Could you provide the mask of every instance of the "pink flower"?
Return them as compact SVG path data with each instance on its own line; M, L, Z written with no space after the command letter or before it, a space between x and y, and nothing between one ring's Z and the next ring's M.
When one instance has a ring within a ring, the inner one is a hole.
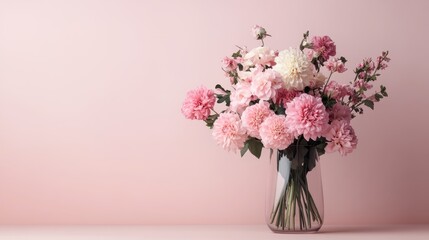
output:
M251 86L251 90L252 94L262 100L270 100L270 99L275 97L276 93L276 91L282 87L283 83L281 77L278 73L271 69L267 69L264 71L256 71L254 77L253 75Z
M254 38L258 40L264 39L267 36L269 36L264 28L257 25L255 25L252 29L252 33Z
M223 57L225 58L222 61L222 67L224 71L228 72L233 71L237 68L237 64L235 60L231 58L227 57Z
M329 152L339 151L341 155L345 156L353 151L357 147L358 140L352 127L345 121L335 121L331 123L331 127L329 131L326 136L327 140L329 140L326 149Z
M335 56L336 54L336 46L329 36L315 36L312 38L312 42L313 50L316 52L317 56L321 56L324 61L328 60L330 55L331 56Z
M265 148L279 149L281 150L287 148L294 140L294 136L289 132L288 125L286 121L286 117L283 115L272 115L268 117L263 122L260 127L260 132L261 140Z
M371 89L373 86L373 85L367 82L362 79L359 79L354 82L354 87L358 89L358 90L363 89L364 91L367 90Z
M347 69L344 64L340 59L333 57L335 58L330 58L325 65L328 70L332 72L336 72L341 73L345 72Z
M330 81L326 87L325 92L325 94L329 96L334 99L339 100L346 96L350 96L352 93L352 92L351 88L347 85L342 85L337 82L332 80L333 81Z
M208 89L204 87L201 87L194 90L189 91L182 106L181 110L184 116L188 119L206 120L210 114L210 110L213 108L216 99L213 91Z
M315 54L316 54L314 50L310 49L306 49L305 51L305 55L306 55L308 60L311 61L312 61L313 57L314 59Z
M269 103L261 100L260 99L259 103L246 108L241 117L243 124L243 126L247 129L247 133L252 137L260 138L259 130L262 123L266 118L274 114L274 113L269 107Z
M301 94L301 92L296 91L292 90L288 90L284 88L281 88L277 90L277 91L274 102L279 105L282 105L285 109L287 104L288 103Z
M309 81L309 87L314 88L319 88L325 85L326 78L323 74L319 72L315 72L314 74L313 72L313 79L312 77Z
M330 121L340 120L350 123L351 119L351 111L349 107L344 105L339 102L338 102L332 107L333 108L328 110L329 114L329 117Z
M244 56L244 60L243 64L245 68L247 67L259 65L263 66L267 65L268 66L273 66L276 64L275 61L276 56L277 58L278 52L274 51L267 47L256 47L250 51L245 55Z
M236 84L236 88L234 92L233 90L230 97L231 102L230 105L230 109L238 113L242 113L244 110L249 104L252 99L252 94L250 88L250 83L246 81L241 81Z
M221 146L225 149L229 151L235 151L244 147L244 143L248 137L246 133L246 129L242 125L242 123L238 114L230 112L226 112L220 114L217 120L214 122L212 134L217 144Z
M290 130L296 138L302 134L304 138L308 141L310 139L316 140L319 137L323 135L326 131L328 127L329 116L322 102L321 98L312 96L307 94L302 94L287 104L286 113L286 121L288 126Z

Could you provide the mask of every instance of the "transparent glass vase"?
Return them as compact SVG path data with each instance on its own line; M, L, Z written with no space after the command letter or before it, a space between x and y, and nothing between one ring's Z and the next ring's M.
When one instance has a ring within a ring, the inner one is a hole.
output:
M324 210L320 163L318 154L316 148L301 147L292 146L293 152L289 148L285 150L278 150L270 157L268 185L266 195L266 222L268 226L273 232L280 233L300 233L315 232L320 229L323 223L323 216Z

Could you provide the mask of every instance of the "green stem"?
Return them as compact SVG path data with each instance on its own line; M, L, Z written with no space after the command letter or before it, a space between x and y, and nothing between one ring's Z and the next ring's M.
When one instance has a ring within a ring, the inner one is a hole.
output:
M323 89L322 94L326 93L325 92L325 90L330 80L333 73L333 71L331 71L326 83Z

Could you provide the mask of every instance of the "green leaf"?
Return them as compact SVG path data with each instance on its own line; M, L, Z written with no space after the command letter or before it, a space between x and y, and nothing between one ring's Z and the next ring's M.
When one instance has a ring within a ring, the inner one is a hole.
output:
M311 88L308 86L307 86L304 88L304 92L308 94L310 92Z
M308 29L303 35L303 36L306 40L307 37L308 39L309 33Z
M373 111L374 109L374 102L368 99L365 99L363 102L364 105L372 109Z
M239 57L243 57L242 56L240 52L240 50L238 50L238 51L232 54L232 57L235 59Z
M217 103L221 103L225 102L227 107L228 106L230 105L230 96L231 92L228 90L223 90L227 93L225 94L216 94L217 100L218 98Z
M384 96L378 93L377 93L373 96L375 96L375 99L377 102L381 100L380 99L384 98L382 97Z
M316 144L316 149L319 155L320 156L324 154L325 154L325 149L327 145L327 144L326 140L323 140L322 142L317 145Z
M323 102L326 108L331 108L336 104L336 100L333 98L332 98L329 96L324 95L322 98L322 102Z
M279 105L276 110L275 113L278 115L285 115L285 108L281 105Z
M307 160L307 167L308 171L311 171L316 165L317 154L317 150L316 147L313 146L309 148L309 150Z
M237 65L239 70L242 71L244 67L243 66L242 64L238 63Z
M225 92L227 91L220 85L220 84L216 84L215 89L220 89Z
M209 115L207 119L203 121L207 122L206 123L206 126L210 128L211 130L213 127L213 125L215 121L216 121L219 116L218 114L212 114L214 115Z
M387 97L388 95L386 89L386 87L382 85L380 87L380 91L383 96Z
M243 157L245 153L246 153L249 148L249 146L248 142L245 142L244 147L240 150L241 156L242 157Z
M256 157L259 159L261 155L263 146L262 142L258 139L254 138L250 138L245 142L248 144L248 148L251 153Z
M304 162L305 158L306 153L307 155L308 150L306 146L302 144L297 146L297 150L295 154L295 156L292 161L291 166L292 169L296 169L301 166Z

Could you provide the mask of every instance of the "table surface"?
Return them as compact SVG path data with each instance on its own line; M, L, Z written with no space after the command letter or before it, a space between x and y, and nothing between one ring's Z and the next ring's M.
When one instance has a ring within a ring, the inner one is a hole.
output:
M140 240L144 239L157 240L211 240L215 239L224 240L249 240L304 239L308 240L317 239L387 239L391 240L400 239L412 240L416 239L429 240L429 225L407 225L373 226L324 226L318 233L306 234L277 234L273 233L264 225L190 225L160 226L131 226L127 225L121 226L114 226L0 226L0 240L67 240L71 239L86 240Z

